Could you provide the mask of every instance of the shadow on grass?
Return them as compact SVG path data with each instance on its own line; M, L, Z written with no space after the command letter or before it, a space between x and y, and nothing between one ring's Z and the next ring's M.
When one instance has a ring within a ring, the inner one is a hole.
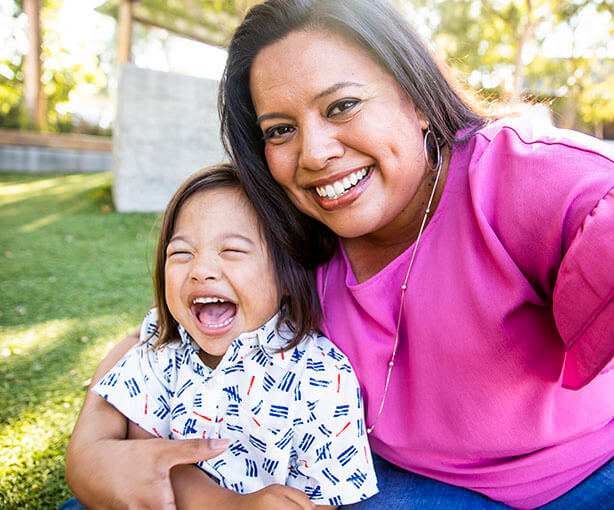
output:
M0 306L0 325L32 325L49 319L71 317L87 318L110 313L120 313L133 307L151 303L151 288L149 268L155 243L155 231L152 235L152 226L157 218L157 214L121 214L109 211L109 176L96 174L86 179L78 179L69 186L67 191L41 196L36 190L30 194L25 190L15 194L16 201L0 209L0 223L8 227L0 231ZM55 190L64 186L67 176L59 176ZM48 192L50 177L44 176ZM5 195L0 184L0 198Z

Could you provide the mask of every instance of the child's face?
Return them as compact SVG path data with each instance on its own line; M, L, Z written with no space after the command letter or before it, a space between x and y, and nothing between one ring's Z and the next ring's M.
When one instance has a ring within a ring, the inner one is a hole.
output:
M266 245L259 232L256 215L241 191L229 188L219 188L194 194L182 207L177 218L174 231L166 253L165 273L166 301L172 315L187 331L201 348L201 358L208 366L215 367L233 340L242 333L256 329L261 326L279 310L280 300L275 281L274 271Z

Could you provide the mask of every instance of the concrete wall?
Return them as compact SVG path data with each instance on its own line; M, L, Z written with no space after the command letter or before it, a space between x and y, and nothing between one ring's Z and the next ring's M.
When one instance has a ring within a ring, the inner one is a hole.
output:
M39 172L99 172L111 170L112 157L109 152L57 149L45 147L0 145L0 171Z
M224 154L220 140L217 107L218 81L209 80L139 68L129 63L122 66L118 94L118 106L113 139L113 196L116 208L120 211L158 211L164 209L172 193L187 176L201 168L227 159Z

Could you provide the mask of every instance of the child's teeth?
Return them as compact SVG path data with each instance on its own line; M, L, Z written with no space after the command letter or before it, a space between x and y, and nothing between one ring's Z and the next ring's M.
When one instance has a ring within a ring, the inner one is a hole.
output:
M205 324L205 326L212 328L219 328L227 325L234 319L234 315L233 317L231 317L222 323L218 324Z

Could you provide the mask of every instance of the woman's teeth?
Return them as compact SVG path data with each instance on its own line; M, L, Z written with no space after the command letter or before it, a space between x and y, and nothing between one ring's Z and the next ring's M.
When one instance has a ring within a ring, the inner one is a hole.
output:
M341 180L325 186L319 187L315 187L316 192L320 197L331 200L337 199L343 195L364 178L368 173L369 167L366 167L349 175Z

